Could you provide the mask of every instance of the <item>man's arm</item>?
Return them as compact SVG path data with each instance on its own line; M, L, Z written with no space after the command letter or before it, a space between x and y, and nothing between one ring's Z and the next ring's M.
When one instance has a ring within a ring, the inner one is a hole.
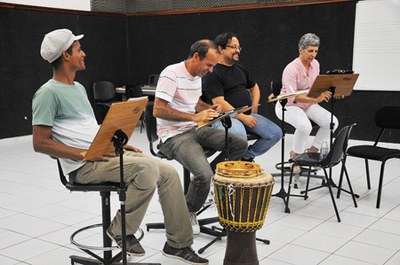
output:
M60 158L64 158L76 160L82 160L83 158L82 152L86 151L86 150L70 147L56 141L51 138L52 127L39 125L33 125L33 146L35 151L46 154L50 156Z
M252 105L258 105L260 100L260 90L258 85L257 83L250 89L249 89L252 100ZM253 108L252 109L252 113L258 113L258 106Z
M212 109L220 113L221 111L222 113L222 106L218 104L209 105L209 104L200 99L199 100L195 107L196 112L200 112L204 110L211 109Z
M251 128L255 126L256 124L256 119L252 116L241 113L241 114L236 115L235 118L239 120L247 126ZM230 103L225 100L224 96L220 96L212 99L212 100L215 105L218 104L222 106L222 111L226 112L231 110L235 108L230 104Z
M184 121L203 122L211 120L219 115L216 111L210 108L206 109L194 114L190 113L182 112L178 110L172 109L169 105L168 107L168 102L164 100L159 98L155 98L154 104L153 115L158 118L175 121Z

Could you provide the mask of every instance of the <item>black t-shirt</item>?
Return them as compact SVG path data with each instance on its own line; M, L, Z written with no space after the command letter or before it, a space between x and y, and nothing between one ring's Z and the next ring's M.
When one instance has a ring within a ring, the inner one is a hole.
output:
M250 78L249 73L245 70L243 66L236 64L230 67L221 64L217 64L214 68L213 72L209 73L204 77L202 79L203 95L202 99L208 103L212 104L212 99L220 96L224 96L225 100L231 104L235 108L252 105L252 100L248 89L252 88L256 83Z

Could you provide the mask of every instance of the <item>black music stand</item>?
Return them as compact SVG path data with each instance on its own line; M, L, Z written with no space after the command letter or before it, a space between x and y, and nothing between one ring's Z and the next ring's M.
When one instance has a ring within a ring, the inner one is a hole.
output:
M282 107L282 111L281 128L282 132L281 147L281 174L280 172L281 180L281 186L280 191L272 195L281 198L284 202L285 205L287 205L286 201L287 199L287 195L288 195L284 187L284 165L285 157L284 159L285 145L285 130L284 126L285 122L285 110L286 112L285 106L288 100L288 98L293 97L300 94L304 94L307 92L305 91L297 91L299 92L285 94L283 95L275 95L274 93L274 97L269 100L268 102L274 102L279 101ZM286 213L290 213L290 209L286 206L285 211Z
M120 183L119 194L121 218L122 255L122 260L124 265L127 265L126 242L126 230L125 209L126 191L124 179L123 160L123 146L127 143L129 139L128 135L132 135L132 134L149 100L146 96L125 102L117 103L113 103L107 113L105 118L92 143L87 152L83 154L86 161L96 159L96 158L105 154L114 152L120 159Z
M322 74L318 75L311 88L307 96L310 97L316 98L322 93L326 91L330 91L332 93L332 97L330 101L331 114L330 129L330 148L332 147L333 141L333 130L335 125L333 121L334 111L334 105L337 98L343 98L351 95L354 86L358 78L359 74ZM327 185L331 185L337 188L336 183L326 183L322 185L308 190L309 191L321 188ZM329 172L329 178L332 179L332 170L330 167ZM349 193L349 191L342 189L342 191ZM358 198L360 196L356 194L354 196Z

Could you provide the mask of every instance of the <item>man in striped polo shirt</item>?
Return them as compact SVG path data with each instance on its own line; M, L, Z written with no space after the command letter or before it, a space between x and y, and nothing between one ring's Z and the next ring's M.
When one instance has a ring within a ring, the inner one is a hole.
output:
M214 42L209 40L200 40L192 44L188 58L184 61L166 67L160 75L157 86L154 105L154 115L157 119L157 133L161 140L159 148L165 155L180 162L193 176L186 195L186 200L192 223L193 233L198 234L200 230L196 217L196 212L202 207L210 190L211 178L214 173L216 164L226 159L231 160L239 160L247 149L247 140L229 133L229 152L225 152L225 132L211 127L196 128L197 122L206 122L218 117L221 105L209 105L199 99L202 93L202 79L208 72L212 72L220 57L218 49ZM222 152L209 164L203 149L210 149Z

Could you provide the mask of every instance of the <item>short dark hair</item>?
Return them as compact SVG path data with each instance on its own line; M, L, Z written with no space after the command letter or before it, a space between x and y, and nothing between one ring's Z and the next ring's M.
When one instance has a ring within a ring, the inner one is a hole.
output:
M233 37L238 38L236 34L231 32L224 32L226 33L222 33L217 36L216 37L214 41L215 42L217 46L221 46L222 48L226 48L226 44L227 46L230 41L231 41Z
M188 57L189 59L193 57L193 55L197 52L199 55L200 60L203 60L206 56L210 48L215 50L219 53L217 46L213 41L206 39L202 39L204 40L199 40L192 44L190 48L190 52Z
M62 60L63 54L60 54L62 55L50 64L52 65L54 69L58 69L60 67ZM76 42L74 41L71 45L66 51L67 53L71 55L72 53L73 44Z

